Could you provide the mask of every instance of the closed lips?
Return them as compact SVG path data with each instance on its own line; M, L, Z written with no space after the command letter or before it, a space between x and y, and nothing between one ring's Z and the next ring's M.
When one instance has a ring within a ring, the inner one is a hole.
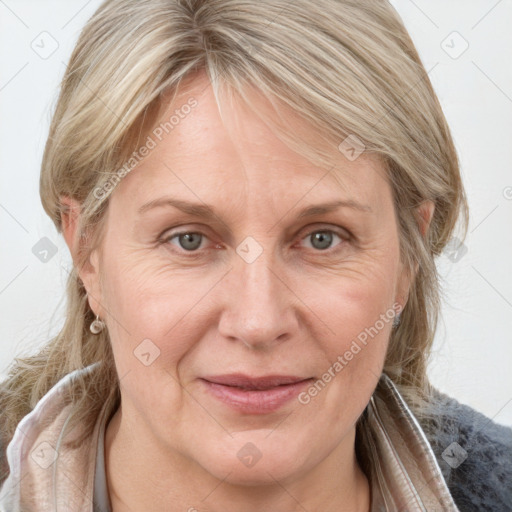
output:
M311 379L297 376L277 375L273 375L258 377L250 377L245 375L235 374L223 375L204 378L207 381L216 384L250 390L266 390L275 388L279 386L294 384Z
M252 377L242 374L232 374L228 375L214 376L201 379L210 395L231 409L243 414L267 414L278 411L299 394L301 390L312 379L299 376L281 375L270 375L259 377Z

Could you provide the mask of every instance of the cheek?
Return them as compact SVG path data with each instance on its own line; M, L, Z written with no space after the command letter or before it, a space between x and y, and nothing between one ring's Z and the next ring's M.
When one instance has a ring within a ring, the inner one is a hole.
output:
M115 362L125 402L133 413L153 425L165 424L173 428L178 427L169 416L170 410L177 414L184 406L186 396L182 392L179 372L180 362L193 347L195 340L200 339L201 322L190 323L187 315L197 302L203 292L196 287L191 290L187 287L187 277L156 270L154 266L148 265L149 253L134 252L128 256L120 254L116 261L107 265L106 298L110 314L109 330ZM195 315L201 309L197 307L193 310ZM209 283L204 283L205 289Z
M394 280L392 272L395 266L391 260L386 260L386 264L373 267L366 267L367 271L352 273L350 277L341 277L329 287L329 293L324 293L323 298L315 310L324 321L328 328L321 327L323 335L318 331L317 338L325 359L322 365L322 372L315 384L306 390L306 395L302 395L303 403L311 399L313 409L325 418L324 427L328 429L339 430L349 422L354 423L366 406L381 374L386 354L394 316Z
M207 301L203 300L218 280L218 276L213 273L198 269L180 269L162 264L160 258L155 258L154 251L129 248L118 252L116 259L106 262L106 271L105 302L108 306L111 318L109 324L114 354L119 373L129 371L142 372L145 363L150 363L149 368L154 369L160 368L160 372L152 371L148 378L153 382L157 383L157 377L164 369L169 373L163 376L164 380L168 379L169 375L177 377L177 368L183 357L194 349L194 345L204 334L202 330L208 328L209 313L204 309Z
M331 368L331 373L343 373L346 379L371 372L379 376L384 359L395 313L394 308L398 267L396 251L373 253L372 258L351 267L349 271L336 277L318 281L314 289L310 289L315 305L312 309L316 312L321 320L323 335L318 333L318 339L322 340L322 348L327 357L327 369ZM336 361L340 363L333 368Z
M399 269L397 252L390 247L390 251L374 250L352 261L336 272L331 272L327 274L319 274L316 279L310 279L307 287L308 291L305 303L314 305L313 309L328 325L333 327L354 326L364 327L372 323L394 303ZM347 331L343 329L335 334L340 335Z

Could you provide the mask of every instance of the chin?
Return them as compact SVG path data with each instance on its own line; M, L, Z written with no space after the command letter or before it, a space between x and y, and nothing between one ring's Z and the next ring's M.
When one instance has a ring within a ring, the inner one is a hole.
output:
M290 465L279 460L269 460L264 463L261 459L258 464L253 467L245 467L240 464L231 464L227 460L225 465L221 463L212 465L206 468L214 477L228 484L235 486L255 486L274 485L277 481L282 482L293 476L298 469L290 466Z
M217 446L206 460L201 455L196 458L197 462L209 473L216 478L230 484L235 485L253 486L258 485L275 484L276 480L282 481L305 470L304 463L304 454L299 453L298 446L290 446L288 451L283 443L276 443L259 441L257 445L251 441L249 436L242 439L240 435L236 441L219 450Z

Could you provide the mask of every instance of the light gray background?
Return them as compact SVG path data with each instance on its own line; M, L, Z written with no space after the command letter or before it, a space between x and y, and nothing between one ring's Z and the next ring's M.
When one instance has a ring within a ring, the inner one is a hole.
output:
M469 233L461 252L443 254L438 262L444 289L444 305L429 373L432 381L439 389L468 404L500 423L512 425L512 280L510 264L512 252L512 33L509 29L512 18L512 0L393 0L393 4L399 12L417 47L438 95L456 142L471 210ZM2 247L0 254L0 307L2 321L0 327L0 377L5 376L7 366L15 356L32 351L56 334L63 321L65 280L72 263L67 247L42 209L38 193L40 161L60 80L81 28L101 1L69 0L0 0L0 231ZM45 236L56 247L57 253L43 262L32 252Z

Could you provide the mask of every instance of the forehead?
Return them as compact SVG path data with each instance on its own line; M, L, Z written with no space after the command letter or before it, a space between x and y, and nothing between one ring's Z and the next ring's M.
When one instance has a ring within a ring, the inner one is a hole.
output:
M223 104L221 114L209 81L204 74L200 74L183 83L175 97L167 97L167 103L163 102L159 117L144 143L149 148L140 162L120 181L110 200L134 209L166 192L192 199L208 198L205 202L232 201L234 196L241 198L253 194L262 201L279 198L283 202L295 202L307 193L309 199L331 198L342 193L344 198L376 203L380 201L386 180L383 167L377 159L363 154L352 162L340 152L336 157L335 165L329 169L319 167L287 146L259 116L257 111L252 110L235 96ZM291 131L300 131L310 142L323 144L321 136L289 110L287 114ZM246 92L260 111L272 112L272 106L263 96L253 91Z

